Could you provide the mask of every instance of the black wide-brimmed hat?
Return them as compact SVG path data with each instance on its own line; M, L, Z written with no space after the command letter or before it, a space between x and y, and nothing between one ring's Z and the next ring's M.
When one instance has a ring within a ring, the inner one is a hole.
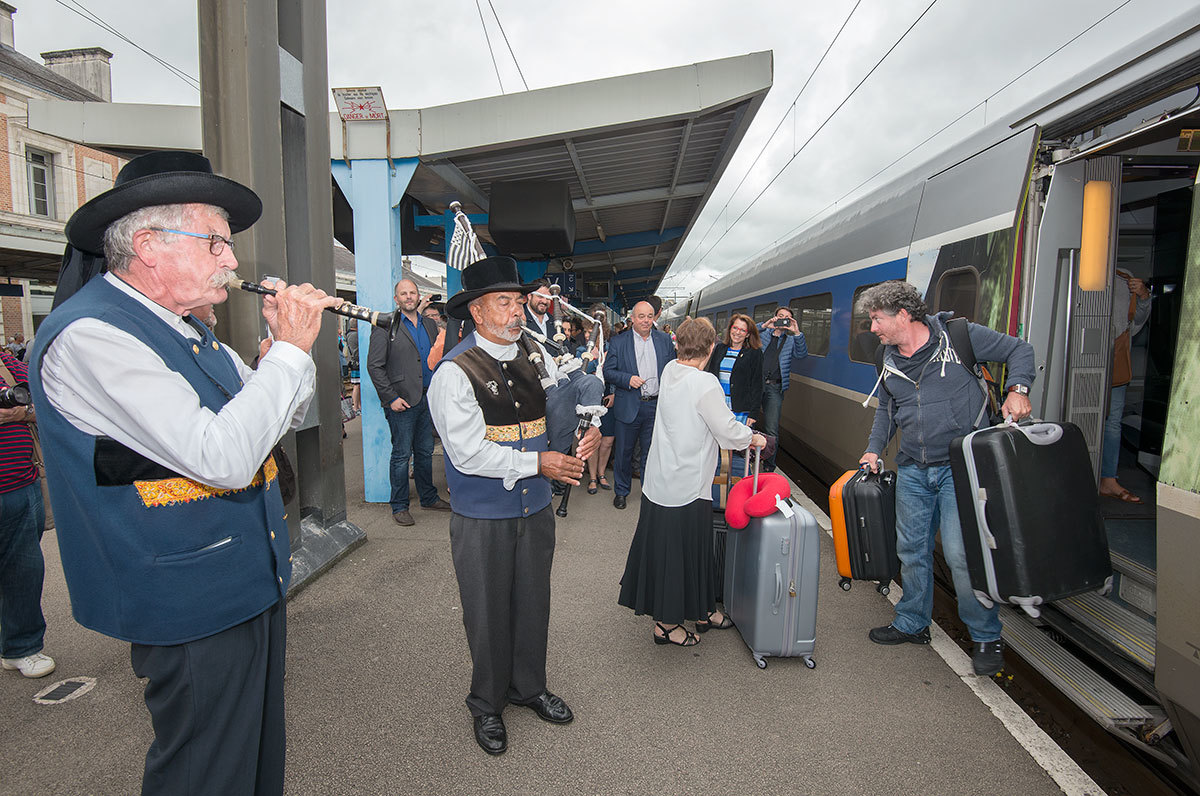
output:
M174 204L207 204L223 208L228 213L231 232L236 234L258 221L262 211L261 199L249 187L213 173L210 161L197 153L164 151L145 154L130 161L118 173L113 188L93 198L78 209L68 221L65 230L69 243L75 248L96 254L103 253L104 233L110 225L131 212L150 206Z
M470 315L467 305L474 299L486 294L496 292L518 292L525 294L535 291L539 285L533 284L521 284L516 262L513 258L505 256L491 256L475 262L463 269L461 276L462 290L449 298L446 304L446 314L460 320L470 320Z

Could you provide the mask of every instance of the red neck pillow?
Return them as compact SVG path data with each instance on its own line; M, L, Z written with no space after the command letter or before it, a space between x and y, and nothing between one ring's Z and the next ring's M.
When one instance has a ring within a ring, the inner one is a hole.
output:
M790 487L785 477L777 473L761 473L758 477L758 491L754 492L754 477L747 477L742 479L729 490L725 514L727 525L731 528L738 530L744 529L748 524L751 517L766 517L775 511L777 498L790 496Z

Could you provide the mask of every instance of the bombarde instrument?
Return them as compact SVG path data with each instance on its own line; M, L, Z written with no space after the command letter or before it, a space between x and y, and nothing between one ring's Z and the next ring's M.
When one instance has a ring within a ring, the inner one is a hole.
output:
M380 312L346 302L334 307L325 307L329 312L358 320L364 321L383 329L389 329L393 321L394 312ZM227 279L226 286L233 287L249 292L264 295L277 295L275 290L230 275Z

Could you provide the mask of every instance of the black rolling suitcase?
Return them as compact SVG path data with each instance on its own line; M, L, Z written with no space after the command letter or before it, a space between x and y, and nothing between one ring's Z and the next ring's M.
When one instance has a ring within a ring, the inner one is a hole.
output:
M1036 618L1041 604L1086 591L1111 587L1111 561L1092 466L1082 432L1072 423L1032 423L981 429L954 440L949 451L968 569L975 594L982 604L1012 603Z
M841 578L839 584L845 591L850 589L852 580L871 580L877 582L877 590L886 595L890 590L890 584L900 572L896 549L895 497L896 473L892 471L873 473L864 468L846 472L830 489L830 513L837 566Z

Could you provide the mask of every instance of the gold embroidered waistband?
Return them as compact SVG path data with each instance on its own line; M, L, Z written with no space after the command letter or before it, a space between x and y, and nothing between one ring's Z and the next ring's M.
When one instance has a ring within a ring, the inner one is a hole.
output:
M218 489L187 478L179 477L166 479L134 481L134 485L145 507L159 507L191 502L236 493L267 484L277 479L278 469L272 454L256 474L248 486L238 489Z
M544 417L531 421L527 421L517 424L498 426L491 425L486 426L485 439L495 442L514 442L546 434L546 422Z

